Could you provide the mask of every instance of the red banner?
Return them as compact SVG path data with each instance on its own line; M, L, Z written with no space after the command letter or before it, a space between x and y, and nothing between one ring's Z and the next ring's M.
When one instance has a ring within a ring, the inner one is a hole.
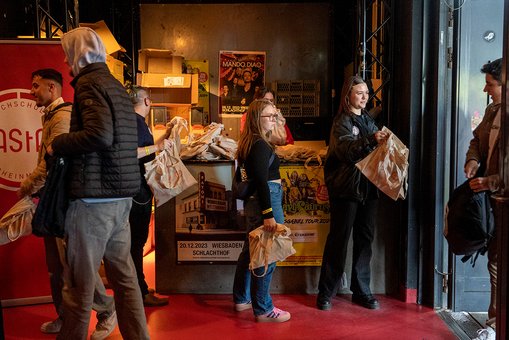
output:
M69 83L71 79L68 68L64 62L64 54L59 42L39 41L0 41L0 64L2 68L0 76L0 217L17 201L16 193L21 183L35 168L41 136L41 120L42 108L36 107L35 102L30 94L32 75L35 70L45 68L53 68L61 72L64 77L63 97L67 101L72 101L73 90ZM0 246L0 299L14 299L50 295L47 269L45 262L44 247L42 239L34 236L28 236L6 245Z

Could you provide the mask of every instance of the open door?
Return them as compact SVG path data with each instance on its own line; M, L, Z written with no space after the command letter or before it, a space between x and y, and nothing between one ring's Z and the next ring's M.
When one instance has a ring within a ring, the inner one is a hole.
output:
M481 66L488 62L502 57L503 39L503 26L504 0L485 0L481 1L461 1L462 5L455 10L457 49L455 64L456 64L456 100L455 121L453 134L455 138L453 149L455 154L452 166L454 170L452 184L455 188L466 180L463 170L465 155L472 137L472 131L480 123L486 107L489 103L489 98L483 91L485 83L485 75L480 72ZM490 286L486 256L479 256L474 268L469 262L461 263L461 256L455 256L451 253L449 262L451 266L449 272L453 273L449 298L449 305L453 311L478 312L487 312L490 298Z

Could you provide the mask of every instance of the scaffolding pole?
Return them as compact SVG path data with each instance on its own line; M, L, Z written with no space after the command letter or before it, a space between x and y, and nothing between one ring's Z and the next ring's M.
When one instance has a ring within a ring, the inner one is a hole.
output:
M392 0L357 0L357 16L358 20L356 36L357 40L356 44L357 48L354 64L354 68L357 74L363 78L370 88L370 96L369 100L372 111L377 112L381 111L388 96L391 83L392 60L391 55L391 46L390 41L392 25Z

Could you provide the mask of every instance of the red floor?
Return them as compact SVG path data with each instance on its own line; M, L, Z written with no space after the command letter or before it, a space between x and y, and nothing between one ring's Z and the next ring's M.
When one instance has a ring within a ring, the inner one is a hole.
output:
M432 309L412 304L407 304L382 295L378 296L381 304L381 310L373 311L351 304L349 295L340 296L333 301L333 309L327 312L316 310L315 305L316 295L273 295L274 305L292 312L292 320L281 324L259 324L254 322L252 313L248 311L237 313L232 310L231 295L170 295L170 305L159 308L146 308L147 321L151 338L155 340L180 339L243 339L378 339L458 339ZM39 325L55 316L52 304L4 308L4 322L6 339L51 339L55 336L45 335L39 332ZM153 255L147 258L147 281L153 284ZM118 327L108 339L122 339ZM95 316L91 321L90 330L95 326Z

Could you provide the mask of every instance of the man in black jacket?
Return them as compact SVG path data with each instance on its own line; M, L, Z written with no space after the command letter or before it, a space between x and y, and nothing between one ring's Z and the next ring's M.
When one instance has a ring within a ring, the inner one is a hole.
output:
M66 57L65 61L70 67L74 78L71 84L75 90L70 132L56 137L47 152L72 159L68 178L68 189L70 202L66 217L65 233L66 251L65 286L63 292L65 312L64 323L57 339L86 339L94 292L94 279L103 258L108 279L113 288L119 326L124 339L149 339L141 295L130 253L130 228L128 219L133 197L140 188L140 177L137 156L137 126L133 107L123 87L110 73L105 62L105 48L100 38L92 29L81 27L68 32L62 38L62 46ZM98 334L95 339L107 337L107 330L100 338Z

